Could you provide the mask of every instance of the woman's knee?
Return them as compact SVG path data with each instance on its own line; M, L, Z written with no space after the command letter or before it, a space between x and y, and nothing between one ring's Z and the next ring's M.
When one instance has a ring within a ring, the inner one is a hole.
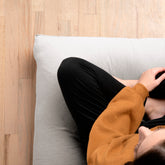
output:
M66 81L67 80L69 80L76 76L79 71L80 67L80 64L81 58L73 57L67 57L69 58L65 58L61 63L57 71L57 75L59 80L63 80L62 79Z

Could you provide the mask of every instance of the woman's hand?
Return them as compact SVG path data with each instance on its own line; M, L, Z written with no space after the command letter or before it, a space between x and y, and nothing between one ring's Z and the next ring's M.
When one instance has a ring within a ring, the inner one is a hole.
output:
M161 83L165 78L165 73L162 74L159 78L155 79L155 76L160 72L165 71L165 68L163 67L155 67L157 68L153 68L146 71L142 73L141 77L139 78L138 83L140 83L144 85L150 93L150 91L151 91Z
M145 105L145 111L148 116L150 120L157 119L163 117L165 114L165 99L160 99L152 98L148 97Z

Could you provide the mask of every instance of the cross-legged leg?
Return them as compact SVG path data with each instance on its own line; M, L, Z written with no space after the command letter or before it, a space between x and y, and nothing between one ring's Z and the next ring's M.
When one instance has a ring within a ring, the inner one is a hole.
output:
M58 70L58 79L64 98L67 105L78 127L80 137L82 141L83 147L85 151L87 146L89 133L93 124L97 118L104 110L113 97L123 88L126 86L121 83L108 73L102 69L91 63L83 59L75 57L70 57L63 60Z

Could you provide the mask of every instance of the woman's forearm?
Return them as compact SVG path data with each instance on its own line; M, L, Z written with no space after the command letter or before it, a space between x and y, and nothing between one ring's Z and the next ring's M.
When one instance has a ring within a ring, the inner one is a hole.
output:
M124 80L114 76L113 77L121 83L125 85L126 86L132 87L136 85L138 81L139 80Z

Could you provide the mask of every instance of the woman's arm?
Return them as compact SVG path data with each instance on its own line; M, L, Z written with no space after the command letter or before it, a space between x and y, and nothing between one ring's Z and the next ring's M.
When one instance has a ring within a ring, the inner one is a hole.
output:
M123 88L111 101L106 108L95 121L90 132L89 139L88 143L87 158L88 165L108 165L112 164L117 165L122 165L129 161L133 161L134 157L134 148L136 144L136 139L134 134L140 124L143 117L145 111L143 103L145 99L148 95L147 89L141 84L136 84L133 88L127 87Z
M151 120L163 117L165 114L165 99L160 99L152 98L148 97L146 101L145 107L145 111L149 118ZM112 76L116 79L121 83L125 85L125 86L132 87L136 85L138 81L139 80L124 80L114 76Z

